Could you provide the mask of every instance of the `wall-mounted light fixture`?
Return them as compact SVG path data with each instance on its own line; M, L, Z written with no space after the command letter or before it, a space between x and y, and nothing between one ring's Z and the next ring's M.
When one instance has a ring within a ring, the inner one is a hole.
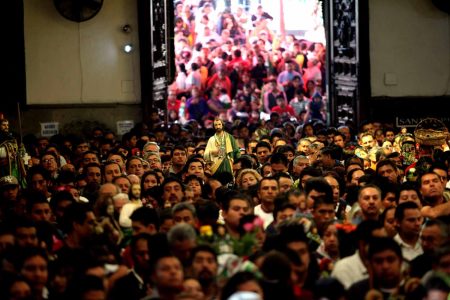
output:
M134 50L134 46L130 43L126 44L125 44L123 48L123 51L126 53L130 53Z
M125 24L122 28L122 31L125 33L130 33L132 32L132 28L129 24Z

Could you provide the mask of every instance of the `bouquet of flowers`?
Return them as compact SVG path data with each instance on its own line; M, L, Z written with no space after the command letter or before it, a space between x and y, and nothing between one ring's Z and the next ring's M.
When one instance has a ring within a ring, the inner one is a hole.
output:
M257 233L263 228L263 220L258 217L251 222L245 223L243 227L246 232L239 238L234 238L227 234L225 226L221 224L217 225L214 232L212 225L205 225L200 227L200 233L198 237L198 244L208 244L213 247L218 255L227 253L236 255L241 257L245 257L253 253L258 245Z
M234 245L234 253L239 256L247 256L251 254L255 251L259 241L257 237L258 232L263 230L264 221L261 218L257 217L251 222L246 222L243 226L245 233L239 240L234 240L233 247Z

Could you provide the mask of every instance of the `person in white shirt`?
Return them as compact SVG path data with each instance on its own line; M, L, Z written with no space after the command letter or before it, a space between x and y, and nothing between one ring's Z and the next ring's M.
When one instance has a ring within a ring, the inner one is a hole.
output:
M191 66L191 71L187 77L185 82L185 86L187 90L192 90L192 87L196 87L200 90L202 85L201 82L200 65L196 63L192 63Z
M368 273L364 262L366 258L366 250L368 244L373 237L380 237L387 236L382 224L380 222L372 220L366 220L359 224L356 230L357 248L354 254L338 261L334 267L331 276L339 280L346 289L358 281L368 278Z
M201 30L203 26L207 26L211 28L213 30L215 30L215 24L217 24L217 21L216 14L213 7L211 3L206 3L200 8L199 8L195 14L195 26L197 33L201 32Z
M275 178L271 177L263 177L259 184L258 193L258 197L260 201L259 205L255 206L254 210L254 214L260 217L264 220L264 229L266 229L269 224L273 222L274 201L279 192L279 186L278 182Z
M205 26L202 32L199 32L199 33L196 39L196 43L201 43L202 45L206 45L209 41L214 40L217 42L221 40L221 37L208 26Z
M398 232L394 239L401 247L402 251L403 260L408 263L423 253L423 251L420 240L420 236L423 220L420 210L416 203L409 201L400 204L396 207L395 214L395 224Z

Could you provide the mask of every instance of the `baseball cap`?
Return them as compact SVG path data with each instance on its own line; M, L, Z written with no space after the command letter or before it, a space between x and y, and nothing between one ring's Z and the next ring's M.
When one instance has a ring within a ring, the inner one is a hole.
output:
M15 185L19 185L19 183L16 177L9 175L5 176L0 178L0 188L2 188L8 186Z

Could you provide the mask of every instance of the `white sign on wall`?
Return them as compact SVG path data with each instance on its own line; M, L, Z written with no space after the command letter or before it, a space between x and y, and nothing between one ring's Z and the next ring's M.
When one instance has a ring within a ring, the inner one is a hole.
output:
M40 123L41 125L41 136L44 137L50 137L59 133L59 123L57 122L47 122L45 123Z
M117 121L117 133L118 135L122 135L130 131L134 126L134 121L132 120L123 120L121 121Z

